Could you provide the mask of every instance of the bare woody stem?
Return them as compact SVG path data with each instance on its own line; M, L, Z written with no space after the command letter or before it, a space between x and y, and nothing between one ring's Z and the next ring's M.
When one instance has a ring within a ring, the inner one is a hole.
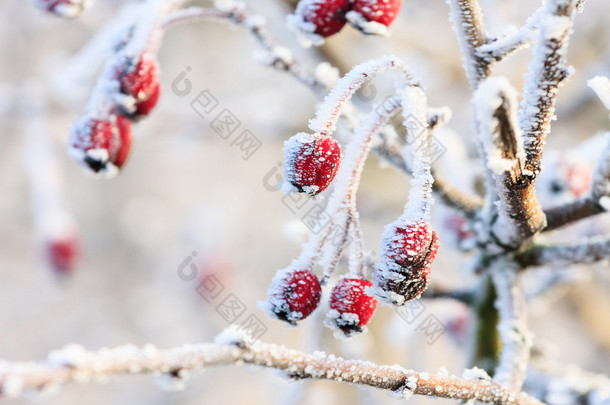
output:
M178 374L182 371L195 371L218 366L250 364L280 370L292 378L326 380L363 385L393 392L409 391L413 394L460 400L474 400L499 405L543 405L539 401L523 393L513 392L491 381L467 380L455 377L440 377L406 370L397 366L380 366L370 362L344 359L322 353L308 354L276 345L261 343L247 345L241 342L234 344L221 345L211 344L187 345L167 350L158 350L150 346L142 348L122 347L96 352L82 352L75 363L57 364L49 361L36 363L4 363L0 372L0 388L4 395L11 393L19 396L20 392L6 392L8 385L20 384L23 389L42 389L49 386L129 374Z
M543 231L545 232L552 231L561 227L575 222L582 219L602 213L607 211L600 205L598 201L589 196L574 201L561 206L555 207L545 210L545 215L547 219L547 225Z

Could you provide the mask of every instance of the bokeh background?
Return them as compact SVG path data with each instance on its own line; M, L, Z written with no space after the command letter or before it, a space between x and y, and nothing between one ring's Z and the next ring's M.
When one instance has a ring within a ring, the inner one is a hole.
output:
M263 299L274 272L298 255L306 229L300 220L308 207L292 212L281 193L265 187L264 179L282 158L282 140L304 129L315 111L317 97L289 76L255 62L252 56L258 45L243 31L213 21L178 27L167 32L159 57L162 68L162 99L152 115L134 127L135 139L129 163L118 177L109 181L91 178L65 152L69 126L81 113L104 60L99 52L75 58L86 43L110 21L125 1L99 0L80 20L66 21L42 13L26 0L0 0L0 358L11 360L37 360L68 343L79 343L90 349L120 345L153 343L161 348L211 340L228 324L214 309L221 302L206 303L196 292L196 282L184 282L177 274L177 266L194 251L201 275L213 274L225 285L225 294L232 293L269 328L262 339L306 350L318 348L342 355L433 372L443 366L459 376L468 359L469 309L449 300L424 300L425 314L434 314L448 330L431 345L415 323L408 324L389 307L380 307L367 333L348 341L336 340L315 315L297 328L285 328L277 321L266 318L256 304ZM348 26L319 49L301 49L283 22L294 5L278 0L250 0L249 10L266 16L270 29L288 45L310 70L325 59L338 66L343 74L354 64L389 53L404 58L424 83L431 106L450 106L454 116L443 136L447 151L439 163L446 175L463 187L470 187L478 166L468 166L461 157L474 154L471 97L462 67L457 39L448 20L448 6L442 0L406 0L389 38L364 37ZM393 403L384 393L325 382L292 383L270 371L231 367L193 375L183 392L158 390L153 377L131 376L112 380L103 385L68 385L58 394L40 398L47 404L132 404L338 403ZM578 268L569 276L575 280L531 301L534 342L564 363L576 363L590 370L610 374L610 296L607 264ZM549 140L549 148L574 151L580 142L609 128L607 112L585 85L593 75L610 73L610 21L607 0L589 0L577 18L568 58L576 72L559 92L558 117ZM56 277L45 259L32 188L32 175L44 184L47 176L58 176L61 185L60 202L73 215L81 244L78 265L70 277ZM370 157L358 196L368 249L376 251L383 226L398 216L407 197L408 177ZM260 140L263 146L249 159L210 128L211 117L202 118L189 106L202 90L208 90ZM433 283L448 287L473 285L467 257L456 251L448 235L433 268ZM520 0L483 0L489 34L498 36L508 24L521 25L539 3ZM31 141L36 135L49 140L57 172L39 171L27 176L26 163L35 151ZM525 49L496 68L520 89L531 52ZM390 94L391 75L363 89L356 102L363 107ZM171 91L173 81L189 67L193 93L183 97ZM560 237L573 241L587 231L588 227L563 230ZM446 211L438 209L435 220L441 228ZM582 160L593 165L593 158L585 153ZM21 400L1 399L0 403L15 404ZM414 402L440 401L414 398Z

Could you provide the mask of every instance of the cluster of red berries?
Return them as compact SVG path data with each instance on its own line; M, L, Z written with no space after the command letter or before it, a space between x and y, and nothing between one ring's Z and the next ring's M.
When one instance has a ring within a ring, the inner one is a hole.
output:
M293 325L309 316L317 307L321 299L322 293L322 287L316 275L310 270L291 270L285 269L277 273L268 292L268 299L266 307L270 315ZM349 336L362 332L364 327L370 320L377 306L377 301L364 290L373 285L370 281L357 277L347 276L341 278L332 289L329 302L329 311L325 324L332 329L338 330Z
M284 151L284 166L286 181L290 184L299 192L303 192L308 194L314 196L323 191L329 186L338 171L341 159L341 152L338 144L331 136L316 134L299 133L285 142Z
M301 31L315 34L325 38L339 32L348 21L354 27L366 34L374 34L380 32L379 28L387 27L394 21L401 7L402 0L301 0L296 9L291 24Z
M64 18L76 18L86 9L92 4L92 0L34 0L34 4L41 9Z
M417 222L405 225L391 224L388 229L382 253L382 258L376 269L375 276L375 289L377 297L395 305L402 305L408 301L419 297L426 288L430 278L430 266L438 251L439 241L437 233L431 229L426 222Z
M145 54L138 57L132 57L124 58L116 69L112 80L116 80L118 91L111 97L114 104L108 117L100 118L89 115L84 116L75 122L71 132L70 145L70 153L95 173L101 172L107 175L115 175L124 164L130 152L132 139L131 130L131 123L149 114L158 101L160 92L159 81L159 69L156 60L149 55Z

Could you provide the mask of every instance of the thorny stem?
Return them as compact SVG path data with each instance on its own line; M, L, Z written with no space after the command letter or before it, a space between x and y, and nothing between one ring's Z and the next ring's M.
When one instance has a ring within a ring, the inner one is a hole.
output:
M452 376L436 376L407 370L397 366L382 366L369 362L345 359L319 352L308 354L276 345L257 342L249 345L239 339L232 344L208 344L188 345L166 350L159 350L150 345L143 348L131 347L122 347L95 352L80 352L73 362L57 363L49 360L36 363L3 363L0 373L0 392L5 395L20 395L23 389L41 389L73 382L85 382L106 377L128 374L176 374L187 371L200 371L210 367L249 364L283 371L292 378L326 380L362 385L394 392L460 400L473 400L498 405L542 405L542 403L524 393L515 392L489 380L468 380ZM16 385L20 390L9 390Z

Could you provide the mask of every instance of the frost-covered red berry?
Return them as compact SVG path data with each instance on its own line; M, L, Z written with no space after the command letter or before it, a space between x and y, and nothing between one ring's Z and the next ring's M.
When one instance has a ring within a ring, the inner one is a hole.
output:
M367 280L359 278L346 276L340 279L333 288L330 296L329 309L325 323L325 325L332 329L337 329L343 332L347 337L362 332L364 327L372 317L377 305L377 300L366 293L365 289L372 286L371 282Z
M268 300L264 306L270 316L280 319L294 325L299 321L310 315L316 308L321 298L321 286L317 277L310 270L295 270L285 269L279 271L274 278L271 286L267 294Z
M131 146L131 124L129 120L119 115L112 115L106 119L100 119L84 116L77 120L72 127L69 144L69 154L96 173L101 173L107 176L112 176L118 174L118 170L123 166L128 156Z
M78 252L78 242L76 238L72 237L67 237L65 238L58 238L47 241L45 245L47 259L53 271L60 275L70 275L74 270Z
M160 94L159 79L159 67L157 61L146 53L138 58L128 58L122 65L118 73L118 78L120 85L120 91L123 97L120 101L120 113L131 119L136 119L148 114L153 109L157 102Z
M328 37L340 31L346 23L346 14L349 10L351 6L351 0L301 0L298 4L294 14L288 17L288 26L298 34L302 34L316 45L322 43L321 39Z
M351 25L366 34L384 34L386 29L396 18L400 10L402 0L353 0L352 9L348 14L347 17Z
M412 299L418 298L428 285L430 274L430 266L436 255L439 245L438 235L424 222L418 222L410 224L400 225L392 224L384 237L381 260L377 267L375 274L375 289L377 297L396 305L401 305Z
M76 18L92 4L92 0L34 0L34 4L41 9L65 18Z
M332 138L325 135L315 134L299 133L285 142L284 149L284 166L286 181L294 187L299 192L304 192L313 196L325 190L330 184L334 178L339 168L341 157L341 153L338 143Z

